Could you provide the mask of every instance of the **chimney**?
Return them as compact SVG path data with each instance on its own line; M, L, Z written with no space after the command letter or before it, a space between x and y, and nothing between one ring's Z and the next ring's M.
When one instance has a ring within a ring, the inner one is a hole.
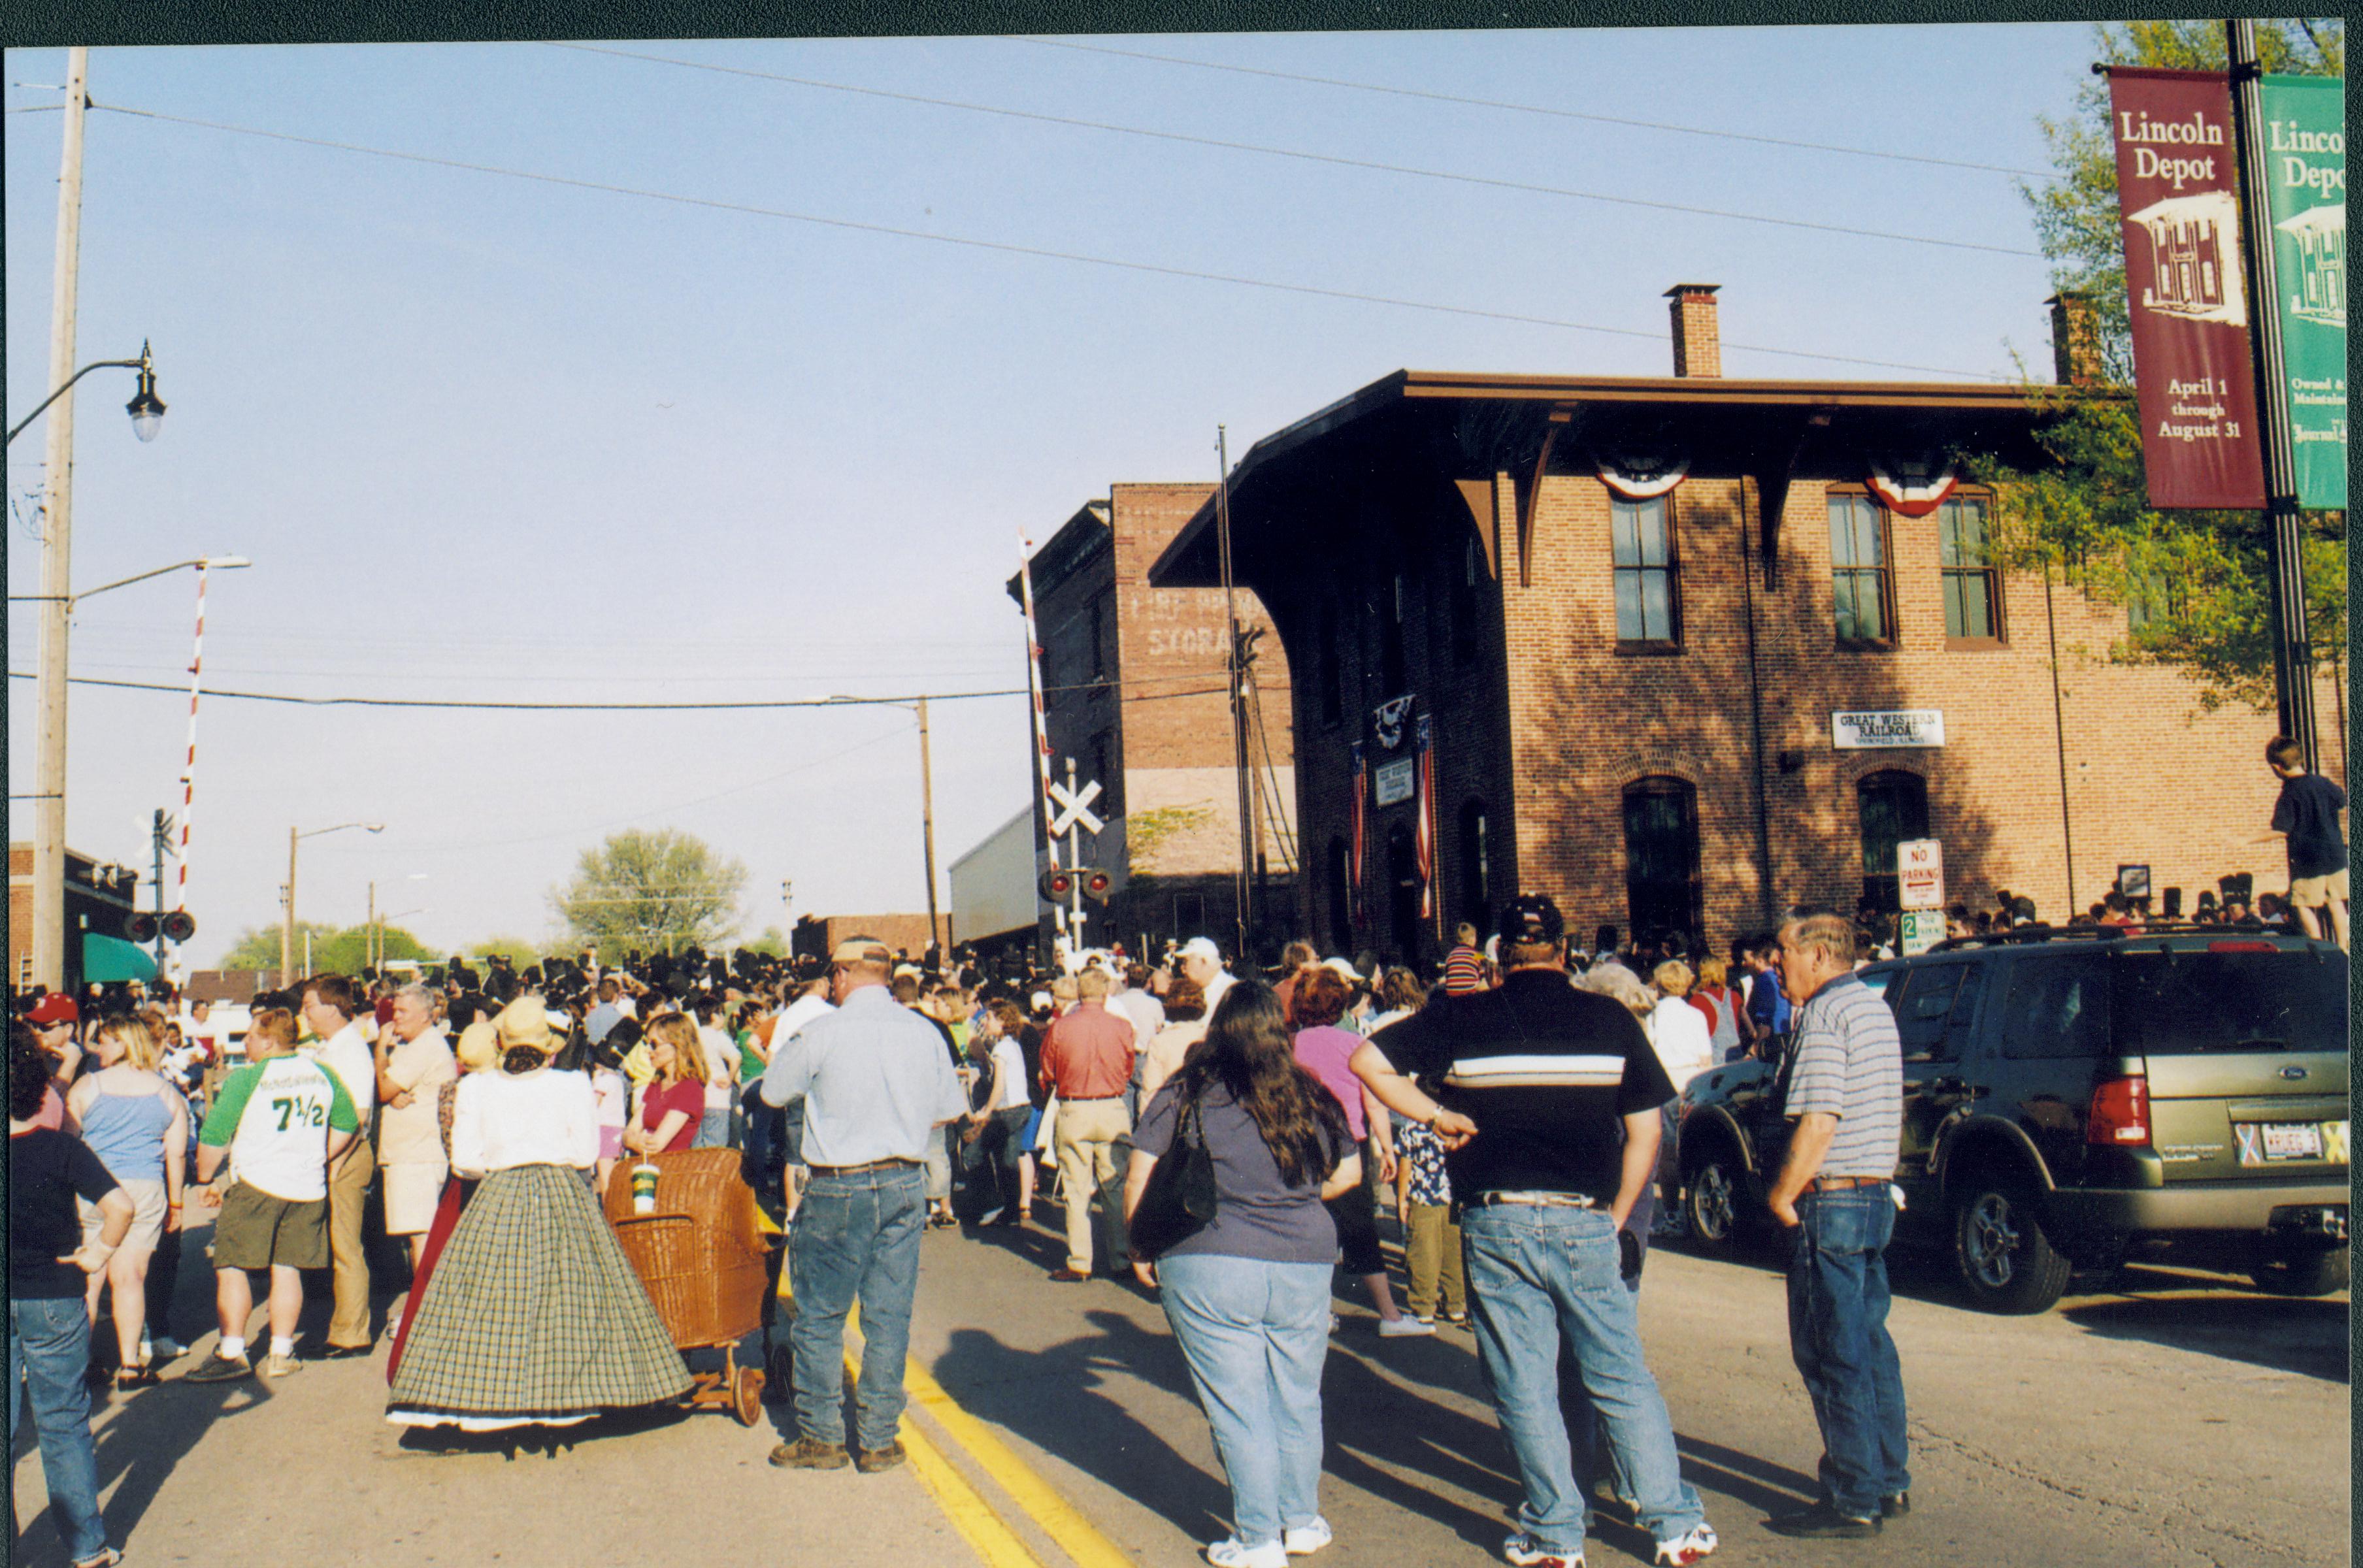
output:
M1681 282L1667 292L1672 326L1673 374L1679 378L1694 377L1717 378L1721 376L1719 328L1715 298L1720 285Z
M2089 295L2063 291L2046 301L2052 308L2052 328L2055 359L2055 381L2061 385L2080 387L2094 386L2102 380L2092 301Z

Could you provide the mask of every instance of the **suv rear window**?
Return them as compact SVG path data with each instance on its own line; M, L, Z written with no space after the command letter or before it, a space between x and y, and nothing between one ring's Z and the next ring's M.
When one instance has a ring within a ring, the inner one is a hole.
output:
M2347 965L2345 955L2305 951L2217 952L2152 950L2117 953L2114 1003L2121 1048L2127 1054L2159 1055L2261 1050L2344 1052L2347 1047Z

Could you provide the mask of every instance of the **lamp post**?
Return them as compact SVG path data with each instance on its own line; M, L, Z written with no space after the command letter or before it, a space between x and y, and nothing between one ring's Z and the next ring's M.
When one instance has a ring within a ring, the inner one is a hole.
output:
M927 946L949 945L939 933L936 858L932 814L931 767L927 698L923 695L911 701L886 700L886 704L915 711L917 722L922 778L923 844L926 886ZM826 699L831 703L880 705L881 700L859 698L838 694ZM783 883L783 902L787 889Z
M318 829L300 832L291 824L288 879L284 890L284 912L283 927L281 986L292 983L295 922L298 846L302 839L357 827L372 834L383 833L384 823L352 822Z
M150 342L144 341L139 357L131 359L94 361L79 369L6 434L9 445L45 411L69 392L82 378L98 370L111 368L133 369L139 372L139 387L133 399L125 405L136 436L142 442L152 441L161 429L161 422L168 407L156 394L154 371Z

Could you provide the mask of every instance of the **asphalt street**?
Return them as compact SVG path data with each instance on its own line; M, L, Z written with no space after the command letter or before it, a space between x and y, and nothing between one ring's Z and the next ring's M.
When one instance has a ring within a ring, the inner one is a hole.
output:
M112 1535L136 1563L627 1564L641 1568L758 1559L802 1563L929 1562L949 1568L1187 1568L1200 1541L1226 1532L1226 1495L1182 1362L1152 1297L1126 1283L1051 1284L1063 1246L1041 1228L928 1236L914 1342L914 1463L882 1474L780 1473L764 1463L787 1408L750 1430L722 1414L656 1413L522 1447L484 1437L457 1452L407 1439L383 1423L384 1356L317 1364L280 1383L179 1384L213 1340L209 1328L157 1388L101 1397L95 1423L104 1503ZM2036 1319L1994 1319L1957 1307L1925 1267L1903 1267L1892 1317L1912 1407L1915 1511L1871 1543L1792 1543L1762 1529L1764 1516L1809 1499L1819 1443L1787 1349L1781 1281L1769 1267L1653 1252L1641 1299L1649 1355L1673 1416L1686 1468L1724 1541L1716 1561L1776 1568L1856 1559L1902 1564L2325 1564L2347 1561L2351 1492L2346 1297L2298 1302L2257 1295L2226 1277L2136 1268ZM1329 1430L1323 1506L1337 1532L1330 1568L1443 1568L1495 1560L1516 1490L1465 1332L1381 1341L1355 1286L1344 1293L1324 1391ZM61 1562L27 1430L14 1473L22 1563ZM1589 1562L1647 1562L1648 1540L1604 1510ZM200 1231L193 1231L177 1325L189 1331L209 1319ZM325 1303L306 1316L305 1347L316 1345Z

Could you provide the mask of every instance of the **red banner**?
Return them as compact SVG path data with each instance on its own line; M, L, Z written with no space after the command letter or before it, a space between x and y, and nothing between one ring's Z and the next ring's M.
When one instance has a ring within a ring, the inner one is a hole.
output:
M2265 504L2261 448L2254 387L2229 83L2224 73L2113 68L2110 82L2132 341L2149 502L2158 509L2262 509Z

